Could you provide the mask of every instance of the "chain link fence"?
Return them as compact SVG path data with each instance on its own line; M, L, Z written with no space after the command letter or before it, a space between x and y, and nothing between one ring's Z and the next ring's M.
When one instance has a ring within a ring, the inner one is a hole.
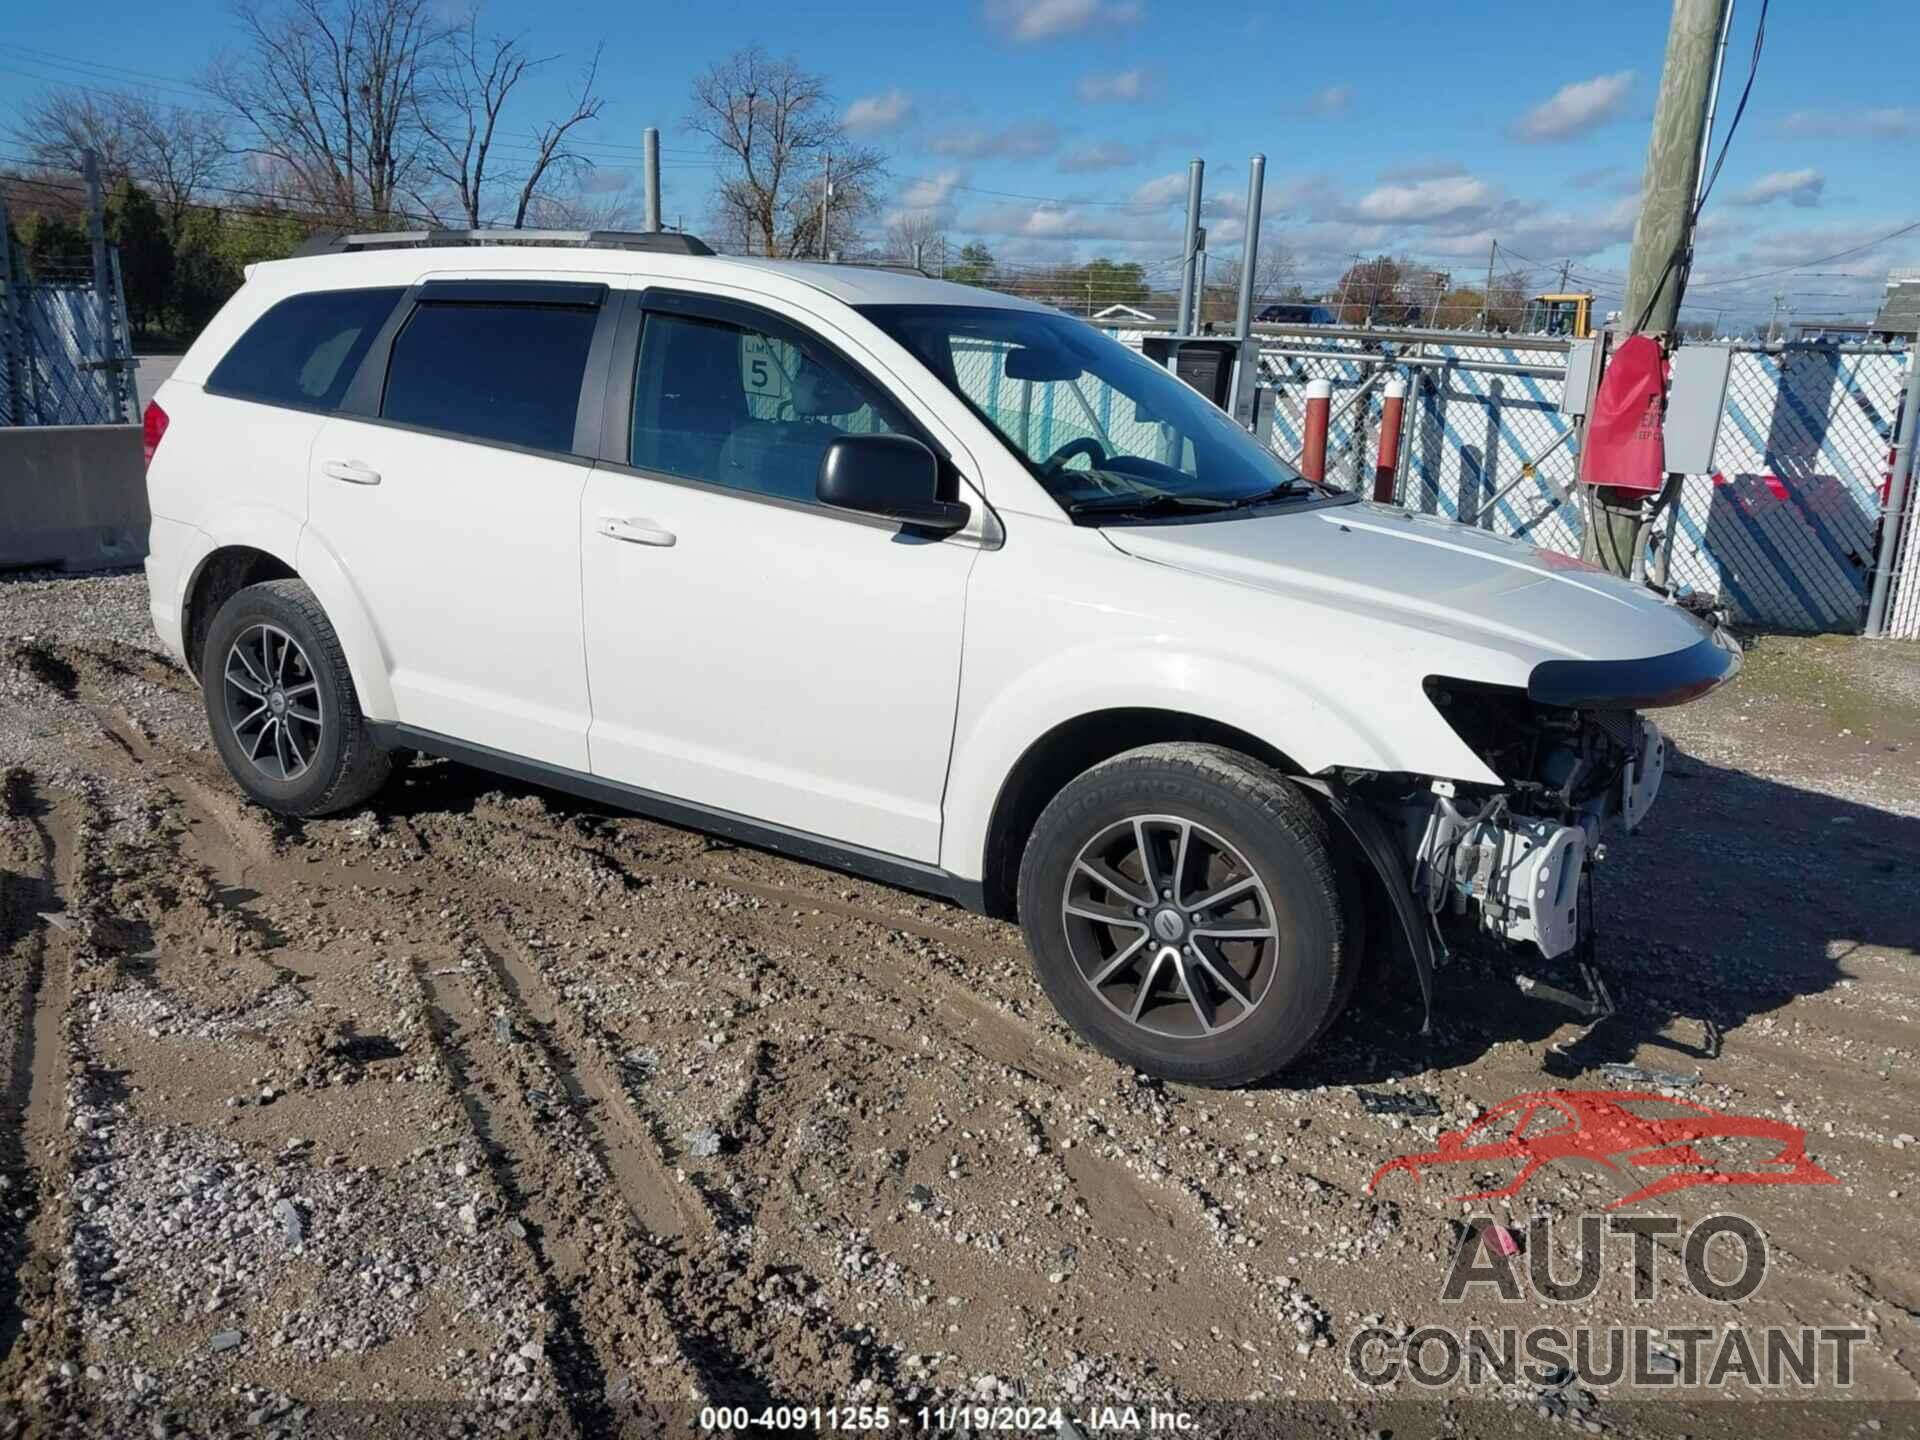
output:
M24 259L0 239L0 425L79 425L125 423L139 418L130 329L115 251L107 247L107 275L96 278L90 266L40 269L30 274ZM0 237L5 235L5 209L0 206Z
M1905 353L1877 345L1733 345L1728 393L1712 475L1689 476L1648 548L1678 590L1718 594L1743 623L1797 631L1857 631L1862 623L1878 540L1888 459L1909 374ZM1396 378L1408 386L1396 493L1397 503L1570 554L1579 553L1584 523L1575 421L1560 412L1569 345L1540 337L1484 337L1261 327L1260 384L1273 392L1271 445L1290 460L1302 451L1307 383L1322 378L1333 387L1327 463L1330 482L1370 492L1385 389ZM1909 534L1890 612L1889 634L1920 634L1920 547ZM1145 331L1127 330L1115 336L1137 348Z

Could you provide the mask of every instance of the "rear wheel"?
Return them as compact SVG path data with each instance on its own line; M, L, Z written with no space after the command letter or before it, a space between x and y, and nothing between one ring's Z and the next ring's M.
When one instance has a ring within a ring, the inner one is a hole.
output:
M1349 996L1346 901L1320 812L1276 770L1222 747L1170 743L1133 750L1086 772L1057 795L1038 820L1022 862L1019 911L1041 981L1065 1018L1096 1047L1128 1065L1167 1079L1220 1087L1247 1083L1285 1067L1310 1045Z
M353 807L375 793L387 777L391 760L377 745L361 710L336 633L311 589L300 580L281 579L241 589L222 606L209 627L201 667L204 697L215 744L233 777L254 800L279 814L316 817Z

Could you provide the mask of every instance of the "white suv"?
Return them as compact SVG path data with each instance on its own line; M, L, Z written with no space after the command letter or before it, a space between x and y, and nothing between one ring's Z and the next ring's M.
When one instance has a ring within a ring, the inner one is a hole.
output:
M1583 954L1582 877L1603 819L1638 819L1659 780L1663 743L1637 711L1693 698L1736 671L1738 649L1687 610L1565 557L1309 484L1174 375L1073 317L1005 296L881 269L717 257L686 236L595 236L511 245L439 235L359 237L312 256L257 265L148 409L152 608L160 637L202 681L215 741L239 785L272 811L310 816L362 805L381 787L393 748L428 752L1020 919L1048 994L1087 1040L1144 1071L1205 1085L1247 1082L1296 1058L1344 1005L1370 942L1430 1000L1442 931Z

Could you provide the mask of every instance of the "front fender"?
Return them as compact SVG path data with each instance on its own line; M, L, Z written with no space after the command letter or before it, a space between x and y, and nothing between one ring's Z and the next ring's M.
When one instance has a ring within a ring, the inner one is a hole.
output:
M1141 638L1054 651L1016 677L996 677L987 702L976 714L963 702L950 771L942 839L942 865L967 879L982 878L992 815L1003 785L1029 747L1068 721L1111 710L1152 709L1210 720L1256 736L1311 774L1336 766L1389 771L1406 770L1410 753L1431 762L1420 771L1484 783L1498 780L1447 726L1418 689L1391 713L1371 713L1305 677L1290 677L1226 654L1196 654Z

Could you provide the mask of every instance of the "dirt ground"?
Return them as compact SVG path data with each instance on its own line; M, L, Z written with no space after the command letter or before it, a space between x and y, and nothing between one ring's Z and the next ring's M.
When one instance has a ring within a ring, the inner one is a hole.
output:
M196 685L152 648L142 577L0 579L0 1231L0 1434L639 1433L696 1428L701 1406L842 1405L945 1418L947 1428L995 1428L1034 1405L1046 1434L1097 1434L1122 1406L1190 1411L1200 1432L1237 1433L1289 1412L1326 1434L1515 1434L1533 1428L1659 1434L1913 1433L1920 1390L1916 1025L1920 1010L1920 649L1891 643L1761 637L1740 683L1665 720L1676 746L1664 793L1639 836L1614 838L1596 885L1602 949L1622 1013L1558 1056L1577 1028L1485 960L1449 966L1428 1036L1407 975L1372 983L1307 1064L1261 1089L1220 1094L1153 1083L1093 1054L1053 1016L1014 928L923 899L442 763L414 761L364 814L289 824L245 804L211 749ZM1492 1265L1483 1216L1520 1232L1564 1274L1579 1270L1577 1224L1648 1180L1576 1159L1544 1168L1508 1199L1453 1200L1512 1178L1512 1164L1373 1175L1517 1094L1661 1089L1602 1069L1613 1060L1667 1073L1672 1097L1805 1129L1809 1156L1834 1184L1693 1187L1612 1212L1673 1215L1683 1227L1642 1255L1610 1236L1595 1296L1575 1306L1486 1283L1456 1302L1442 1288L1461 1247ZM1580 1374L1369 1385L1351 1363L1356 1336L1390 1359L1426 1327L1639 1326L1668 1365L1687 1329L1857 1328L1851 1375L1769 1391L1736 1372L1666 1392ZM1685 1227L1731 1212L1765 1235L1766 1276L1745 1299L1716 1300L1680 1282ZM860 1428L814 1414L792 1429Z

